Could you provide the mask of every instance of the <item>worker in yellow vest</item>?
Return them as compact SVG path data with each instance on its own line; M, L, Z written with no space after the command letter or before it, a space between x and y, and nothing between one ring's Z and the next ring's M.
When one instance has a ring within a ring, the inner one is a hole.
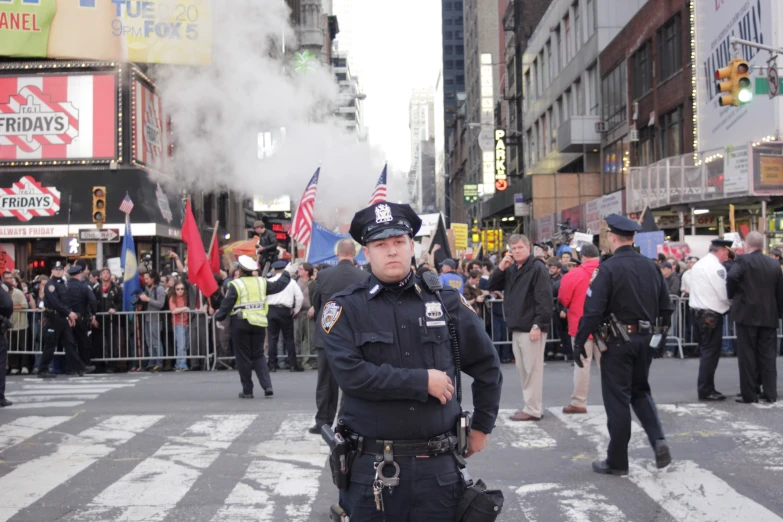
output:
M275 282L269 282L263 277L258 277L258 263L250 257L242 255L238 260L241 276L228 284L227 296L223 301L219 310L215 315L215 319L218 323L231 314L231 338L236 358L236 365L243 389L238 398L253 399L252 371L254 370L266 397L274 396L268 367L264 354L264 342L266 331L268 306L265 296L283 291L290 282L290 276L286 271Z

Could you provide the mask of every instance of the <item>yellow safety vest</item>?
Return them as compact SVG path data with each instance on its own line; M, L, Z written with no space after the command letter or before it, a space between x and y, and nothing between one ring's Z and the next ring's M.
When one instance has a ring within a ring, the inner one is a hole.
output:
M266 301L267 280L262 277L244 277L230 281L229 286L233 286L239 296L230 315L240 314L240 317L253 325L261 327L267 327L268 323L267 319L268 305Z

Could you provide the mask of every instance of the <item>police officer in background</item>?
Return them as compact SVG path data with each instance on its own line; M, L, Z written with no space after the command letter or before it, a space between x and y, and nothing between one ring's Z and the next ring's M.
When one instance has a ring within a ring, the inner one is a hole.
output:
M49 371L56 347L61 344L64 348L67 365L72 373L73 371L82 376L85 368L78 354L72 328L79 316L69 307L66 284L63 280L64 266L58 260L52 268L52 276L45 288L44 295L44 305L43 346L38 378L53 378L57 376Z
M265 296L283 291L290 281L290 275L285 271L275 282L268 282L266 278L255 275L259 269L258 263L248 256L240 256L238 260L241 276L228 284L227 294L215 316L215 320L219 323L231 314L231 338L236 356L236 364L243 390L238 398L253 399L252 371L254 371L267 397L274 396L268 367L263 353L264 339L268 322L267 318L268 308Z
M4 284L0 282L0 407L11 406L13 403L5 398L6 376L6 368L8 352L8 346L5 335L6 331L10 326L10 318L14 310L14 306L13 301L8 291L8 287Z
M729 310L731 302L728 297L726 279L727 273L722 263L728 259L732 241L718 239L712 240L709 252L704 258L695 263L689 272L691 274L689 283L690 289L689 305L694 312L699 338L700 361L697 388L699 399L707 401L723 401L726 397L715 389L714 376L719 362L722 344L724 315Z
M323 307L320 324L325 334L322 339L330 366L345 397L341 420L357 454L353 461L349 486L341 491L340 503L352 521L452 521L456 519L456 506L464 490L454 452L454 434L462 411L454 395L455 366L446 313L454 320L462 370L473 378L473 403L475 408L467 456L480 451L486 446L498 413L502 376L496 350L485 332L483 322L455 289L444 287L440 293L446 308L412 271L413 239L422 221L408 205L378 203L356 213L351 224L350 235L364 246L363 251L373 270L368 281L355 284L336 294ZM392 467L399 468L399 485L382 488L374 499L377 460L390 463L381 474L390 476Z
M611 335L606 342L608 349L601 356L602 395L605 407L610 440L606 460L592 462L594 472L604 474L627 475L629 467L627 448L631 433L631 406L639 419L654 450L657 468L664 468L672 461L648 382L649 367L661 336L653 331L657 322L660 332L668 328L672 310L667 285L657 265L651 260L636 252L633 246L635 232L642 230L639 224L623 216L612 214L605 219L609 228L608 238L613 255L596 268L589 287L582 317L574 344L574 361L580 367L584 366L580 357L586 357L585 345L589 336L597 331L600 325L614 316L618 320L614 325L619 336ZM621 331L627 332L628 342L623 341Z
M92 318L97 311L97 300L92 290L84 280L89 272L87 268L78 264L67 270L70 277L67 283L67 303L70 309L78 315L73 328L74 339L78 347L79 356L84 366L83 373L90 373L96 369L90 363L91 341L89 335ZM71 368L72 373L77 371Z

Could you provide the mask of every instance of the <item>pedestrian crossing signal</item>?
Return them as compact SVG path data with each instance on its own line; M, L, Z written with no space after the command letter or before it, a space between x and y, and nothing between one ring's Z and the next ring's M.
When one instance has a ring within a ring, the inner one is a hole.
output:
M93 200L92 219L98 229L102 228L106 217L106 186L94 186L92 190Z
M719 97L719 106L738 106L751 102L753 97L753 93L751 89L750 68L748 62L739 58L736 58L730 61L728 65L715 71L715 78L717 81L717 89L719 93L728 93Z

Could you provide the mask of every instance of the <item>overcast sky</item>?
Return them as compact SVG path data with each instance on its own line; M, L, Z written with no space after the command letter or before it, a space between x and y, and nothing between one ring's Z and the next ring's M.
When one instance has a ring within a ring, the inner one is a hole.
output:
M441 64L441 0L397 0L393 2L378 0L353 0L355 20L353 54L359 63L361 88L367 95L364 105L364 124L370 128L370 140L373 146L383 149L392 168L407 172L410 164L410 135L408 125L408 107L411 91L415 88L434 87Z

